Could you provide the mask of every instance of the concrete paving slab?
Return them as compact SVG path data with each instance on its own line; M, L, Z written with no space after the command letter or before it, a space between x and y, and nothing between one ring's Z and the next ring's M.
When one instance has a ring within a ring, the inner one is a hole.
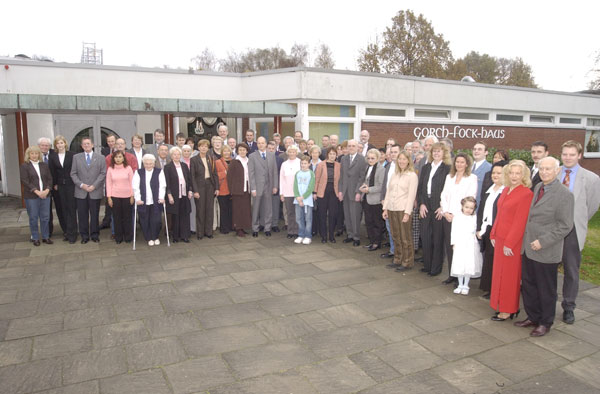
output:
M25 339L19 339L11 341L4 341L0 342L0 368L8 365L24 363L29 361L32 348L32 340L30 337Z
M483 394L487 393L492 394L498 392L499 388L508 387L513 383L510 380L482 364L471 358L464 358L464 359L444 364L433 369L433 371L458 389L465 393L479 393Z
M344 356L380 347L386 343L383 339L373 332L365 327L358 326L346 327L334 330L324 331L307 335L298 339L298 341L309 348L322 359Z
M118 347L109 349L95 350L84 353L79 353L63 358L63 383L65 385L122 374L128 371L125 349Z
M219 387L215 389L210 389L210 394L278 394L283 393L306 394L317 394L317 392L306 378L294 372L287 372L282 374L275 374L265 375L255 378L246 379L236 383Z
M400 376L400 373L393 368L388 364L381 360L377 355L370 351L357 353L356 353L347 357L359 367L370 377L376 382L379 383L394 379Z
M598 389L586 383L587 377L582 380L559 369L547 372L533 377L520 383L511 386L507 389L502 391L502 394L520 394L524 393L531 394L562 394L566 393L573 394L589 394L598 392Z
M156 394L171 394L171 391L163 376L162 372L157 369L130 374L120 375L114 377L101 379L100 382L100 389L102 394L126 394L133 393Z
M204 391L213 387L220 386L235 381L234 377L221 357L217 356L209 356L190 360L164 367L164 370L172 387L175 394L194 393Z
M347 357L328 360L312 365L297 368L300 374L306 377L310 382L319 392L328 393L345 393L357 391L372 386L377 383Z
M600 390L600 353L597 352L589 356L581 359L564 367L563 370L572 375L584 381L598 390Z
M187 356L185 351L179 340L175 337L167 337L138 343L126 346L129 368L136 371L163 366L180 362L186 360Z
M200 323L196 317L190 312L185 313L167 314L144 319L144 323L153 338L156 338L175 335L177 336L185 333L199 330L201 327Z
M40 360L22 364L5 366L0 368L0 394L16 394L27 393L59 387L61 384L62 366L60 361L53 359L47 360Z
M185 334L180 337L187 354L193 357L199 357L219 354L256 346L263 345L269 342L267 338L262 333L260 329L250 325L238 325L240 326L220 327L213 329L192 332Z

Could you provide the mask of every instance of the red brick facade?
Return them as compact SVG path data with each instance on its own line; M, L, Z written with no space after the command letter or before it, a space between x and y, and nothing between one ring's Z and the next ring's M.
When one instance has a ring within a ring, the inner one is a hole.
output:
M422 135L431 132L431 127L438 136L447 136L453 141L455 149L462 149L471 148L478 141L483 141L490 147L501 149L529 149L532 142L540 140L547 143L551 154L558 155L563 142L572 139L584 144L586 130L582 129L570 128L550 128L476 125L448 124L402 123L367 122L363 120L361 128L370 131L370 142L379 147L384 146L388 138L394 138L401 146L416 139L415 132L423 139ZM600 174L600 159L582 159L580 163L583 167ZM504 138L494 138L490 136L502 137Z

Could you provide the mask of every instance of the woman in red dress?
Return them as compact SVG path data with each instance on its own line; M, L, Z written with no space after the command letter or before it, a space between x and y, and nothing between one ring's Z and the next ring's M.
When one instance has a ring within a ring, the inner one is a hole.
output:
M531 184L529 170L524 162L520 160L512 160L504 169L504 180L505 188L499 198L497 206L497 216L490 234L490 239L495 248L490 301L490 306L498 312L491 318L495 321L503 321L510 317L511 319L518 314L519 305L521 274L521 248L524 232L533 194L529 188Z

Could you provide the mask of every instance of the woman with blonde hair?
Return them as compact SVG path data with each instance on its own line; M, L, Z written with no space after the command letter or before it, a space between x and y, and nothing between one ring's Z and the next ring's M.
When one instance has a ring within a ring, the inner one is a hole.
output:
M472 159L468 154L462 153L458 153L454 159L449 173L446 177L443 190L440 197L440 201L441 211L443 215L442 224L443 229L444 245L448 262L449 272L449 277L442 283L447 284L457 282L457 278L450 276L453 254L453 249L451 243L451 229L453 216L462 212L462 207L461 203L462 199L468 196L476 197L477 191L477 176L471 173Z
M374 251L380 249L382 240L383 231L385 228L385 222L382 217L382 204L381 191L383 184L385 173L385 169L379 161L380 153L378 149L373 148L367 151L366 159L368 166L364 183L360 186L361 198L361 203L365 217L365 222L370 244L365 246L370 251Z
M417 191L418 179L413 166L410 153L404 150L399 153L394 172L388 184L386 193L383 203L383 219L389 219L392 236L395 247L393 264L397 265L396 271L401 272L411 269L414 265L414 249L412 235L412 227L411 216Z
M53 190L52 192L60 225L63 231L64 236L63 240L73 244L77 238L77 224L76 201L74 195L75 186L70 175L74 153L68 150L68 144L64 136L58 134L54 140L54 150L49 153L48 163L53 180Z
M495 321L501 321L518 316L521 278L521 247L528 215L533 195L531 189L530 170L522 160L512 160L503 168L504 188L498 200L497 207L497 215L490 233L490 241L494 249L494 259L492 277L492 284L490 296L490 306L498 312L491 319Z
M23 186L23 197L25 201L28 215L32 241L35 246L40 246L40 231L41 229L42 242L49 244L53 243L49 235L50 198L49 196L52 186L52 178L50 170L47 164L40 160L42 154L39 146L29 146L25 153L25 161L20 167L20 179Z

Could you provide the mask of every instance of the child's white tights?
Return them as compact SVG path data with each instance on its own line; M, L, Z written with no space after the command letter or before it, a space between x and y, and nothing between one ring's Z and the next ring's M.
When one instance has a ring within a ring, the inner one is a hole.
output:
M470 275L463 275L457 277L458 281L458 287L461 288L469 288L468 284L469 284L470 279Z

